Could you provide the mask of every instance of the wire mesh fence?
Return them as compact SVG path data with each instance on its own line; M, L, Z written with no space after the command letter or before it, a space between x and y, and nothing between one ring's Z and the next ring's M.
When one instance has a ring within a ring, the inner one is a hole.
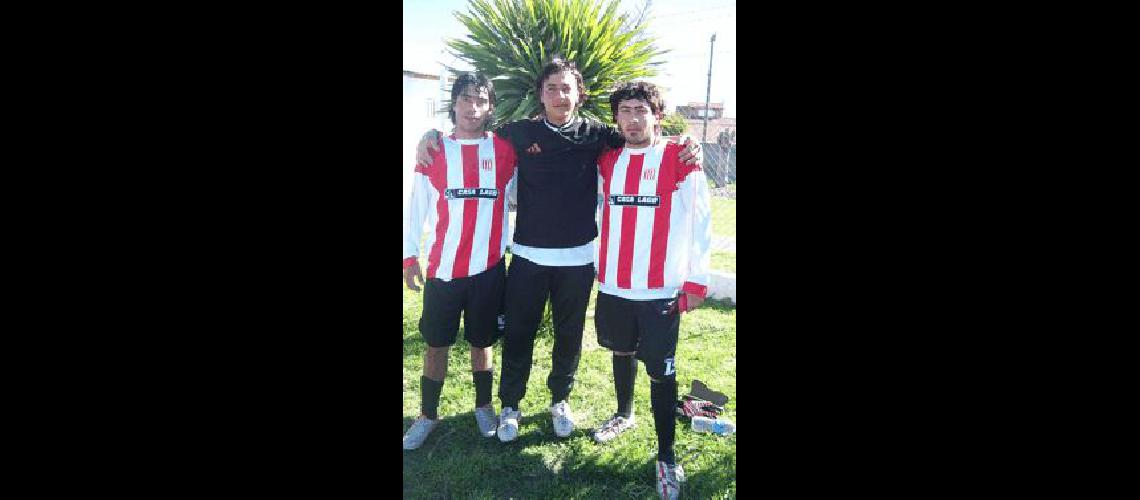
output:
M736 181L736 146L713 143L702 143L702 147L704 159L704 167L706 174L713 183L715 188L723 188Z
M703 167L709 182L712 219L712 249L711 268L715 271L735 274L736 269L736 240L737 230L736 183L737 165L735 144L709 143L702 143L703 159Z

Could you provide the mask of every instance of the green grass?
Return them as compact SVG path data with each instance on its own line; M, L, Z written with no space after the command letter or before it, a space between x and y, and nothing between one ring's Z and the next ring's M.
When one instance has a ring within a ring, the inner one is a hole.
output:
M613 413L615 405L610 352L597 344L593 320L594 299L590 301L583 341L582 357L570 401L578 425L570 438L562 439L555 437L548 412L549 392L544 383L551 367L552 332L548 323L539 331L527 394L521 405L520 437L510 444L476 435L473 412L474 390L470 373L469 345L461 337L451 349L449 367L439 405L440 423L420 449L403 453L403 498L656 498L653 467L656 454L656 437L650 408L648 379L642 363L636 383L634 408L638 426L604 446L592 441L592 430ZM731 304L710 301L682 317L676 367L680 394L688 392L692 378L699 379L730 397L724 417L736 422L736 309ZM675 452L688 477L683 494L688 498L736 498L736 438L694 433L678 419ZM425 346L417 327L423 296L404 287L403 334L403 432L419 413L422 362ZM498 396L501 341L494 346L494 405L499 410Z
M735 199L720 197L711 197L712 225L712 231L714 235L719 236L736 237L736 222L737 218L736 203Z
M736 273L736 253L720 251L713 251L711 257L711 262L710 267L714 270Z
M725 185L723 189L726 189L734 195L736 194L736 188L737 182L733 181L735 182L730 182ZM710 191L716 188L716 183L711 179L707 179L707 184Z

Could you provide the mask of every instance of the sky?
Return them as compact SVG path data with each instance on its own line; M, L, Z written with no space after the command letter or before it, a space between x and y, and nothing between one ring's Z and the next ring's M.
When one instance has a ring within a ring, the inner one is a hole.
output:
M710 38L715 31L716 39L713 50L711 92L710 101L725 103L725 117L736 117L736 0L651 0L647 31L657 39L657 48L671 51L661 58L666 62L658 70L658 75L647 80L664 87L667 104L671 111L676 105L692 102L704 103L708 83ZM467 32L452 13L456 11L467 12L468 0L403 0L403 69L438 75L441 62L466 69L467 65L445 53L444 38L464 38ZM619 12L635 12L643 6L645 0L622 0Z

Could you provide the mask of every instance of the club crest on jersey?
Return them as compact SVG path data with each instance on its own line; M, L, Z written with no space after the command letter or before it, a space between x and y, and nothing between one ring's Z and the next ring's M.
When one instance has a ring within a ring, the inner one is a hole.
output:
M652 169L647 169L643 172L642 176L642 180L656 180L656 169L650 168Z
M482 170L487 171L491 171L493 167L493 160L488 158L486 159L482 159L481 162L481 166Z
M644 206L657 207L660 203L660 197L655 195L610 195L610 206Z
M499 190L495 188L452 188L445 190L445 198L450 199L485 198L493 199L497 198L499 194Z

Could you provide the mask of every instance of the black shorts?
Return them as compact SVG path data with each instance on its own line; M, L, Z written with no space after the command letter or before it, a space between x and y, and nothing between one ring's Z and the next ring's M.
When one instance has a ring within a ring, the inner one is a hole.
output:
M427 279L424 287L423 310L419 324L421 334L430 347L443 347L453 345L457 337L461 311L463 315L465 338L474 348L490 347L502 334L504 326L503 315L506 276L505 269L505 259L501 259L496 265L476 275L445 281L438 279Z
M595 322L599 345L617 352L627 352L636 351L636 358L646 363L646 369L652 373L661 373L668 376L674 371L673 361L678 340L680 314L677 308L677 299L631 300L599 292L596 299Z

